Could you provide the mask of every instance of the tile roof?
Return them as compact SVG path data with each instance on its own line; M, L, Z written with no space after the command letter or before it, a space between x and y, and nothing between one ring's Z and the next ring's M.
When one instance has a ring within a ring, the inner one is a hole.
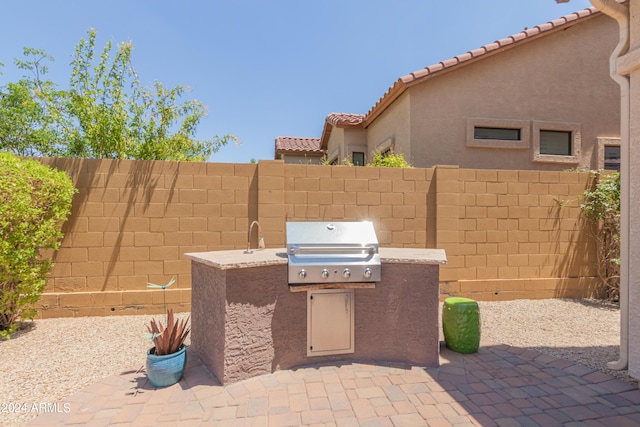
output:
M276 159L280 159L281 155L286 153L293 154L316 154L321 155L325 153L320 147L320 138L295 137L281 136L275 139Z
M429 66L399 78L367 113L362 126L366 127L409 87L450 69L456 66L482 59L492 53L496 53L523 41L535 38L571 25L600 13L597 9L590 7L531 28L526 28L521 32L485 45L465 53Z
M340 127L341 126L356 126L362 123L365 119L365 115L361 114L343 113L334 113L329 114L325 121L334 126Z
M366 118L366 116L362 114L344 113L334 113L329 114L326 118L320 141L320 147L324 150L328 150L328 143L330 136L333 127L356 127L361 126Z

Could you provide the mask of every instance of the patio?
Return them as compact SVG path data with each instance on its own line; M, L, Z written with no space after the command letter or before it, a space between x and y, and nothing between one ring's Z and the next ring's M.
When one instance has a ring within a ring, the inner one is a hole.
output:
M331 426L473 426L545 426L562 425L625 426L640 425L640 390L637 386L565 359L559 359L528 349L483 343L477 354L461 355L441 345L441 368L424 368L408 365L349 363L338 365L313 365L264 375L222 387L192 352L183 380L175 386L155 390L148 382L143 370L126 372L106 378L65 399L58 407L61 411L41 414L26 425L164 425L269 426L324 425Z

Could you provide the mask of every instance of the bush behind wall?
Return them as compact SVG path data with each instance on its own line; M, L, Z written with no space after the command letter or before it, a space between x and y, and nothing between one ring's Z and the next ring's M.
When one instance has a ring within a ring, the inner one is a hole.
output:
M620 173L604 173L592 170L593 186L584 192L581 207L590 226L589 233L596 243L597 253L597 272L608 299L618 302L620 295Z

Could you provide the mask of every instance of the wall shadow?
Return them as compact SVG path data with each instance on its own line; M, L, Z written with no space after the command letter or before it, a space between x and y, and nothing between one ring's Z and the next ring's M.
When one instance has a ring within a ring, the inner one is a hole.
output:
M585 296L601 298L605 296L604 290L598 280L594 265L597 260L595 253L596 249L595 244L589 236L588 230L589 226L580 208L580 196L563 199L557 197L554 204L548 208L548 219L550 227L546 227L550 235L554 254L558 254L558 259L554 266L553 272L556 277L563 279L556 288L555 296L561 298L568 298ZM593 179L589 178L585 185L584 191L593 185Z
M112 276L119 260L119 251L123 244L124 232L131 217L144 217L152 200L154 191L159 186L160 174L153 174L157 162L149 161L115 161L110 163L105 180L105 188L108 188L111 179L116 173L121 172L121 165L127 165L127 175L124 188L119 188L120 194L120 203L125 205L123 211L110 219L117 219L119 224L117 236L112 248L110 257L106 264L102 291L106 290L109 280ZM164 185L169 188L169 194L165 203L165 209L174 196L179 164L174 164L170 171L164 171L165 181ZM142 215L138 215L135 211L137 204L141 206ZM123 204L123 190L126 194L126 198ZM170 184L166 185L167 180Z
M100 290L105 291L118 261L119 250L122 244L123 232L126 228L130 218L137 216L135 212L135 203L142 207L142 217L152 201L154 192L160 183L161 174L154 175L154 169L158 169L167 162L65 158L40 158L40 162L68 174L78 192L74 195L71 214L64 224L62 229L64 236L61 247L71 247L68 243L72 240L74 231L84 228L83 232L102 231L90 228L87 217L84 213L88 203L97 192L104 196L105 191L110 188L114 188L119 191L118 206L112 216L104 213L103 218L118 220L118 236L112 247L111 256L106 263L103 283ZM175 186L178 175L178 162L170 171L162 170L168 182L169 193L165 206L173 199ZM54 263L58 261L59 251L53 254ZM127 177L124 183L113 181L120 180L123 175ZM87 221L87 224L80 224L81 220Z

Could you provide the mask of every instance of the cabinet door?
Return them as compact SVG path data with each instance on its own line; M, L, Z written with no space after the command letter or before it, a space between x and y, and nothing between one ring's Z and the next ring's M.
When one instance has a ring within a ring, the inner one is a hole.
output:
M308 315L307 319L308 339L308 356L350 353L354 353L354 294L353 289L341 289L339 290L320 290L308 292Z

